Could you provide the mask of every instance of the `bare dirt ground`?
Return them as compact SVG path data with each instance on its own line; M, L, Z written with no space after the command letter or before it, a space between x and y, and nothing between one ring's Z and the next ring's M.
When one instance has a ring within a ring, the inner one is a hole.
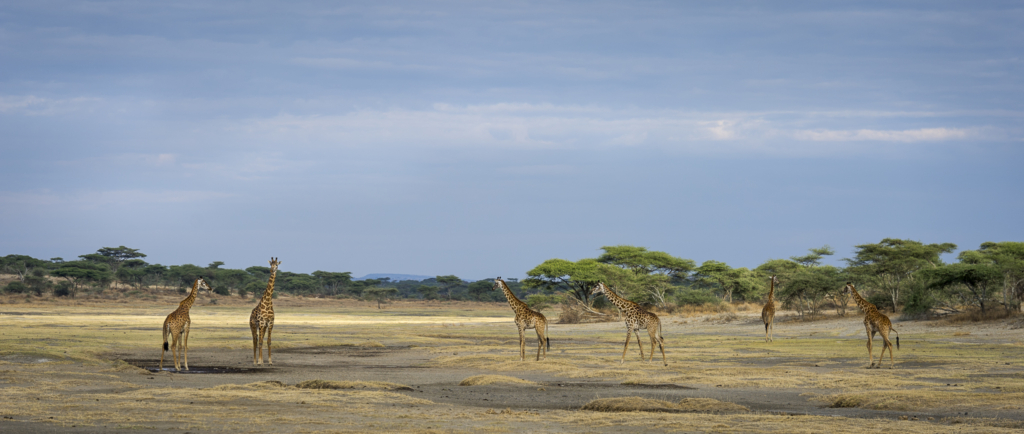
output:
M146 300L97 300L0 304L0 431L7 432L318 432L618 432L641 429L652 432L855 432L899 429L908 432L1020 432L1024 427L1024 341L1018 319L966 326L951 326L933 321L894 321L901 339L894 369L868 369L866 338L860 314L803 323L784 313L777 321L774 343L765 343L759 317L754 313L687 317L663 315L668 365L641 362L634 337L623 365L619 363L625 331L620 322L550 326L551 346L546 359L535 363L536 334L527 335L527 361L519 362L518 339L508 306L500 303L394 303L379 311L372 303L283 297L275 302L277 317L273 335L273 366L254 367L247 320L252 301L219 299L215 304L204 294L193 308L188 371L174 372L169 352L160 371L160 327L166 314L178 306L175 295ZM881 339L875 338L875 355L880 351ZM651 350L644 335L645 353Z

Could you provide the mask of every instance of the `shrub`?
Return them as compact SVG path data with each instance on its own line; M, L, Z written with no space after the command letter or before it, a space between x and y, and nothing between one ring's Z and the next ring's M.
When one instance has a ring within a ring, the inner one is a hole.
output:
M13 281L6 285L3 292L8 293L13 293L18 294L25 293L29 291L29 287L20 281Z
M716 305L721 303L721 300L708 290L696 289L683 289L677 292L676 298L677 304L682 306L689 305L695 306L712 305Z
M886 294L879 292L875 292L866 299L873 304L881 311L885 311L894 312L894 306L891 298Z
M71 292L72 284L66 281L60 281L56 286L53 291L54 296L59 297L65 297L70 296Z
M223 285L218 285L218 286L211 288L213 293L219 295L226 296L230 296L230 290L227 286Z

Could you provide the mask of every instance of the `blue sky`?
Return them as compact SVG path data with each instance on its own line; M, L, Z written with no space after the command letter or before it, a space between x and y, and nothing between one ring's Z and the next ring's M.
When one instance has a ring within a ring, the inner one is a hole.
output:
M852 254L854 246L894 237L975 248L983 241L1024 241L1024 169L1024 7L1018 2L738 2L462 2L253 2L11 1L0 3L0 252L69 259L105 246L127 245L147 253L149 262L168 264L223 262L233 269L263 264L271 256L281 257L284 270L458 275L466 279L520 275L546 259L595 257L604 245L635 244L701 262L710 258L746 268L828 244L837 250L833 263Z

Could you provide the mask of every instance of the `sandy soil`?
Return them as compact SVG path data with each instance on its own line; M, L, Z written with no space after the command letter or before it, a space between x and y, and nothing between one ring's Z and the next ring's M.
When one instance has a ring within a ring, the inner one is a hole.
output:
M620 322L551 326L551 348L546 359L535 363L536 336L527 335L527 362L519 362L518 339L506 305L483 303L396 304L380 311L368 303L335 304L296 299L277 302L273 366L253 367L246 307L221 304L195 306L187 372L173 371L169 352L160 371L159 325L172 307L161 300L127 305L98 303L75 306L0 305L0 430L7 432L112 432L148 430L179 432L483 432L620 432L631 428L657 432L857 432L899 428L909 432L1011 432L1024 428L1024 350L1014 319L964 327L924 321L896 321L901 339L894 369L868 369L865 331L858 315L804 323L787 314L778 319L774 343L766 343L756 314L664 318L668 365L641 362L634 337L624 364L619 364L625 332ZM622 413L581 410L590 401L608 398L641 398L669 403L670 410ZM506 376L526 382L460 386L461 381L477 375ZM306 380L334 381L348 389L302 390L294 386ZM697 397L722 407L687 408ZM875 339L876 358L882 343Z

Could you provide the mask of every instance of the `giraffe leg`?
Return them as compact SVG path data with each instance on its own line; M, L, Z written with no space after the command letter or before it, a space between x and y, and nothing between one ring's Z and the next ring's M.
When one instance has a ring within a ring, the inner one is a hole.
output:
M774 330L773 317L772 317L769 322L769 326L771 331L770 333L769 342L773 342L773 334Z
M271 335L273 326L272 322L268 324L266 335L266 338L268 358L267 363L271 365L273 364L272 360L271 347Z
M525 361L525 327L520 327L518 331L520 340L521 360L521 361Z
M544 344L545 340L544 336L543 325L538 324L536 328L538 339L537 361L541 360L540 359L541 352L544 351L544 357L546 360L546 350L544 350Z
M868 342L867 346L869 354L869 363L870 361L869 369L876 366L873 360L872 343L876 333L875 331L871 331L869 334Z
M643 347L641 342L640 340L639 329L637 329L635 335L638 341L638 345L641 357L641 361L645 361L646 358L643 351Z
M627 335L623 352L622 358L620 362L620 364L624 364L624 358L627 351L629 342L631 337L631 333L632 331L631 329L627 327Z
M161 354L160 365L159 365L161 372L165 353L168 348L168 344L167 340L168 328L165 320L162 333L163 337L163 344Z
M888 337L888 330L879 332L882 338L883 338L884 344L882 352L880 355L879 366L882 362L881 360L884 355L886 349L888 349L890 356L890 369L894 369L894 364L893 347L891 342Z
M654 351L657 339L656 336L657 333L655 329L653 331L649 329L650 330L648 330L651 342L651 347L650 356L647 362L649 363L653 361L653 359Z
M184 348L184 361L185 371L189 370L188 363L188 348L187 344L190 327L190 324L186 323L184 330L184 334L182 343Z
M253 361L254 365L257 365L257 357L258 335L258 327L254 325L250 324L253 340Z
M179 348L180 332L176 331L172 331L172 338L171 351L173 355L174 366L176 370L180 371Z
M262 351L262 347L264 335L266 328L261 324L258 328L259 334L257 347L258 349L257 365L262 365L263 363Z

